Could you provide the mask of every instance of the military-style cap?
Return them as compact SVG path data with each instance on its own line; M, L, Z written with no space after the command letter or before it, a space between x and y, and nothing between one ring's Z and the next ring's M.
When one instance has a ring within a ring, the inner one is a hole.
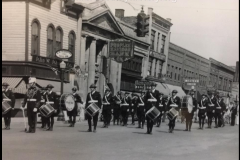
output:
M95 84L91 84L89 88L96 88L96 85Z
M54 88L54 86L50 84L48 84L46 88Z
M177 90L173 90L172 93L178 93L178 91Z
M75 85L72 89L72 91L77 91L78 90L76 86Z
M157 86L157 83L153 82L152 82L151 86Z
M9 86L9 84L5 82L1 85L4 86Z

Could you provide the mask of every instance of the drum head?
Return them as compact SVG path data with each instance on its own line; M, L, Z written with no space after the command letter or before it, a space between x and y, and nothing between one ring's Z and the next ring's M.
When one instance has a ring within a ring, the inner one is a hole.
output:
M73 96L71 95L67 95L64 100L65 105L67 110L70 111L72 111L74 109L75 105L75 101Z

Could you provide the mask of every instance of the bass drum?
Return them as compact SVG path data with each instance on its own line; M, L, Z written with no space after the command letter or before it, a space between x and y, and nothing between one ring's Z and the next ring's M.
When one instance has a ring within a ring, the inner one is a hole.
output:
M73 110L75 107L75 99L73 95L71 94L62 94L59 100L60 102L60 106L65 110L69 111L73 111Z
M181 107L182 105L181 110L181 115L185 117L187 113L191 112L193 108L193 100L191 96L189 95L185 96L184 95L182 102L182 103Z

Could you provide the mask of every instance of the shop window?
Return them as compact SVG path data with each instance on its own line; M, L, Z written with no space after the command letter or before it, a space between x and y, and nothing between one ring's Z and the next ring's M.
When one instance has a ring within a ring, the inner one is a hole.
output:
M166 37L165 35L162 35L162 40L161 44L162 42L161 47L161 53L164 53L164 50Z
M68 40L68 49L72 54L73 55L70 60L72 62L74 62L75 58L75 46L76 36L74 31L72 31L69 33Z
M35 19L36 20L33 20L31 27L31 54L34 55L40 55L40 25L39 21Z
M47 57L53 58L54 56L54 26L50 24L48 28L47 29Z

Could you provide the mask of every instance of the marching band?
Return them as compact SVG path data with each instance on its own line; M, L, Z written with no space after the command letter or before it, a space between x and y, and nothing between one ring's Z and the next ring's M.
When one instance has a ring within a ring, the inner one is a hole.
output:
M90 85L90 91L87 95L85 107L85 115L88 121L88 125L89 127L88 132L96 132L99 115L101 113L103 117L103 128L108 128L110 124L112 116L113 114L113 125L120 125L120 116L122 119L122 126L127 126L128 118L130 115L132 120L132 125L135 125L135 115L137 116L138 122L138 128L144 129L145 119L147 122L147 134L152 134L153 126L156 122L156 127L160 127L162 121L163 121L162 117L166 114L169 120L169 133L173 133L175 126L176 119L180 112L182 116L186 119L186 129L183 131L191 131L192 121L194 112L198 111L199 125L199 129L203 130L206 117L207 119L208 128L212 128L212 120L215 119L215 128L221 127L225 127L225 114L231 114L231 125L235 125L235 118L239 109L238 106L238 101L230 102L227 105L217 91L214 93L208 90L207 94L202 94L201 99L198 103L197 100L194 96L196 91L191 90L189 95L185 96L182 101L177 95L178 91L173 89L171 97L166 96L161 92L156 89L157 83L152 83L151 87L145 92L142 91L140 95L132 93L131 97L129 92L125 92L123 97L121 91L118 91L115 96L110 88L106 88L103 97L101 97L100 93L96 91L96 85L94 84ZM54 117L58 115L60 106L58 104L57 94L53 91L54 85L48 84L45 88L39 89L36 85L36 78L29 78L29 84L27 92L22 103L21 109L27 110L28 123L29 129L25 132L30 133L36 133L36 120L37 112L41 113L42 123L42 128L46 131L53 131ZM5 82L2 85L3 89L2 94L2 114L4 118L5 126L5 130L10 130L11 116L11 111L14 109L15 99L13 92L8 88L9 84ZM71 94L65 96L65 106L67 109L67 114L69 118L70 127L74 127L76 120L78 104L83 104L82 98L77 92L77 88L73 86ZM71 110L67 106L68 104L72 105ZM93 121L93 131L92 128L92 119Z

